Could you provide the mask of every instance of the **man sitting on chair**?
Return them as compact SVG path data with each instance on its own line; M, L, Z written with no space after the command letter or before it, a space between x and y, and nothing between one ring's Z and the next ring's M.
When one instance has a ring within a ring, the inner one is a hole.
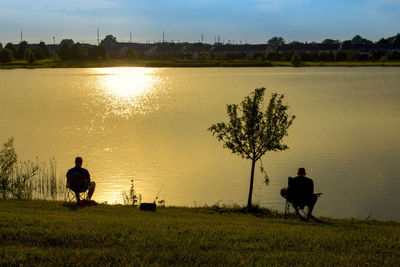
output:
M88 190L87 199L87 200L91 200L91 198L94 192L95 188L95 182L90 180L90 175L87 169L82 168L83 159L80 157L76 157L75 160L75 167L68 170L67 175L66 173L67 179L67 187L71 189L71 190L75 192L77 201L79 204L80 200L79 193Z
M317 200L318 195L314 194L314 187L313 180L305 176L306 172L304 168L299 168L298 170L297 177L290 179L287 195L288 199L293 205L295 209L297 214L299 215L299 208L302 209L306 206L308 207L308 211L307 216L308 219L313 219L312 212Z

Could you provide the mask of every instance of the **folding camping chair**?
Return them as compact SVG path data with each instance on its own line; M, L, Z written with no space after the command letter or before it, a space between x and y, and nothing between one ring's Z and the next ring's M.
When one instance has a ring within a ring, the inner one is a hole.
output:
M281 196L286 199L285 206L285 213L284 217L287 218L291 216L298 216L302 219L304 219L307 215L305 208L309 209L308 205L304 205L304 203L300 204L302 202L297 199L290 196L289 190L288 190L293 183L294 178L290 177L288 177L288 187L281 189ZM323 194L321 193L317 193L312 195L318 198ZM296 206L299 212L300 213L296 214Z
M73 173L67 177L66 189L65 194L65 203L70 202L76 201L79 204L80 200L85 199L87 195L88 187L88 183L87 178L83 176L79 173Z

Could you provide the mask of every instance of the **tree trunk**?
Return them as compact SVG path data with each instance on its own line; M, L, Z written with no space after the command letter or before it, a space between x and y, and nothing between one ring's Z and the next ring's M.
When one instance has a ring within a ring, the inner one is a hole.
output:
M251 172L250 181L249 195L248 199L247 208L250 209L252 205L252 194L253 190L254 176L254 172L256 160L253 159L252 162Z

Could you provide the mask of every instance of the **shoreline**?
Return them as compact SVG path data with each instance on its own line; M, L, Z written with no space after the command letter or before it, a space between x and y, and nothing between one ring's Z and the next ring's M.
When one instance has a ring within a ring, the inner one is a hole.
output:
M233 67L237 68L246 67L294 67L291 62L277 61L238 60L227 61L187 60L137 60L133 61L125 60L105 60L83 61L75 61L73 60L63 61L51 59L46 59L44 60L40 60L32 64L28 64L27 62L22 60L4 64L0 64L0 69L27 69L50 68L96 68L119 67L138 67L161 68L195 68L226 67ZM375 62L369 61L339 61L337 62L327 61L321 62L304 62L299 66L300 68L305 67L400 67L400 61Z
M282 219L290 221L293 220L305 223L324 223L324 221L349 222L365 222L372 223L370 222L381 223L398 224L400 228L400 220L383 219L379 219L372 217L363 218L351 217L314 216L316 220L304 221L294 215L290 215L285 219L285 212L255 205L253 207L249 212L246 206L218 204L210 205L205 204L204 206L176 206L172 205L161 206L157 204L156 206L156 210L176 210L197 211L208 210L210 214L213 213L221 215L246 215L269 219ZM34 207L39 204L48 205L58 205L61 207L76 210L91 208L96 206L85 206L81 207L76 205L76 201L68 202L64 200L38 199L40 198L30 199L24 199L20 200L13 198L4 200L0 198L0 208L2 203L2 202L17 203L31 203ZM130 208L139 210L139 204L135 205L116 203L110 203L106 202L97 202L97 206L106 207L113 209L114 208Z

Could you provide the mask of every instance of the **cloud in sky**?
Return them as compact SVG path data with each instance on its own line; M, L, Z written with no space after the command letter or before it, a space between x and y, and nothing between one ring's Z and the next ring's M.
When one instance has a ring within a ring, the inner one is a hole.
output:
M143 41L150 40L159 40L164 30L168 39L193 41L199 39L201 34L205 35L207 41L213 41L215 34L226 40L246 40L260 44L275 35L283 36L287 40L312 41L327 38L350 38L357 34L373 40L395 34L400 30L400 0L184 0L58 0L14 0L12 1L3 1L0 11L0 42L18 41L19 30L22 29L28 41L51 40L54 35L58 38L71 38L87 42L96 42L95 29L99 27L102 35L113 34L120 40L127 40L130 31L134 31L134 39Z

